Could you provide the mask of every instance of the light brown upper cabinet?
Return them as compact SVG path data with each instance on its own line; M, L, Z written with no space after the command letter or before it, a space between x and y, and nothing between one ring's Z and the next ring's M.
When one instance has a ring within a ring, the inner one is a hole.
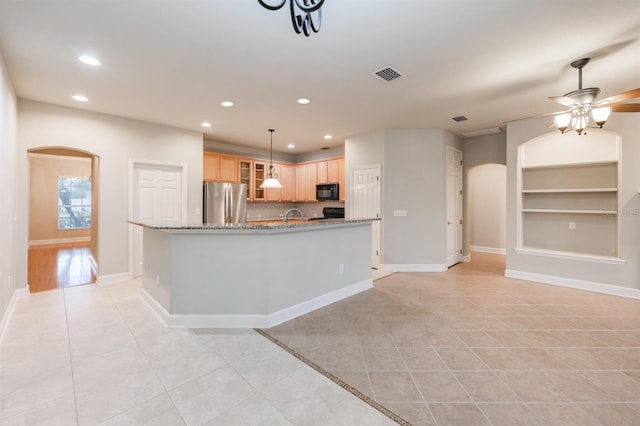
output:
M283 187L276 189L266 189L266 201L294 201L294 168L290 165L279 163L273 163L275 173L279 181Z
M316 163L317 167L317 183L321 184L323 183L327 183L331 182L328 179L328 174L327 161L320 161Z
M295 186L294 201L305 201L306 195L305 190L306 192L305 183L305 165L299 165L295 167Z
M299 164L281 163L273 163L278 179L284 188L267 190L260 188L260 185L267 176L269 163L267 161L235 156L212 152L203 152L203 181L236 182L247 184L247 199L251 201L258 201L309 202L316 201L316 185L320 183L340 183L340 200L345 201L345 184L344 157L320 161Z
M252 170L253 160L244 158L238 158L239 178L239 183L246 184L247 188L247 192L246 196L249 201L251 199L252 191L252 176L253 168Z
M280 164L279 173L279 179L283 187L280 191L281 191L280 197L280 201L294 201L295 189L294 167L290 165Z
M251 199L254 201L259 201L266 200L266 194L265 189L260 187L260 186L267 177L268 168L268 164L265 162L253 161L253 176L252 183L253 185L251 189L252 193Z
M229 156L211 152L203 152L203 180L206 181L231 182L238 182L238 158L234 156Z
M340 161L341 160L337 159L327 161L327 183L331 183L340 182Z

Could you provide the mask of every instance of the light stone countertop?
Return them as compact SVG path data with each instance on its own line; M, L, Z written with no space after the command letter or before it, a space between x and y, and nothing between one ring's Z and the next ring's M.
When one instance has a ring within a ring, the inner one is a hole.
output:
M129 220L128 223L150 229L173 233L271 233L294 232L318 230L330 228L354 226L367 224L381 219L377 218L360 218L338 219L308 220L301 221L295 218L291 218L286 225L282 220L264 221L254 221L241 224L208 224L198 223L190 224L170 225L147 223Z

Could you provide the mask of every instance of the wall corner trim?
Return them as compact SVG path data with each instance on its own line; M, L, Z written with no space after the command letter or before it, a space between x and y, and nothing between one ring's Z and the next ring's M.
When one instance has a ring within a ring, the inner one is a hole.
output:
M481 252L486 253L499 254L506 255L506 249L502 248L496 248L492 247L480 246L470 245L469 247L469 251L474 252Z
M504 275L505 277L554 285L582 290L590 291L605 294L629 298L640 299L640 289L617 286L608 284L568 278L543 274L514 270L510 269L506 269Z
M446 264L384 264L380 266L383 271L396 272L443 272L448 269Z
M11 298L8 304L0 321L0 343L2 341L15 307L17 299L27 297L30 293L28 284L26 287L16 289L13 293Z
M118 282L125 281L132 279L132 274L128 272L124 272L126 273L121 273L108 275L98 276L97 281L98 284L106 284Z

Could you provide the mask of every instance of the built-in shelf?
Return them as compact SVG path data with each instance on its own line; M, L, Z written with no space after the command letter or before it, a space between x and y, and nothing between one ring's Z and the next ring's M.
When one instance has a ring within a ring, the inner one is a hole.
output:
M533 193L531 194L540 193L587 193L610 192L618 192L617 188L570 188L572 189L566 188L568 189L526 189L522 190L522 193Z
M611 215L617 215L617 211L613 210L584 210L562 209L522 209L522 212L527 213L550 213L573 214L588 214Z
M526 247L530 250L535 249L547 254L564 252L573 257L577 255L613 258L618 257L618 163L614 161L588 161L574 164L547 164L530 167L521 167L520 176L521 200L519 204L521 215L521 247Z
M619 136L610 132L593 133L587 138L551 133L529 140L518 147L518 178L517 187L519 192L517 226L518 232L516 249L523 253L534 253L542 256L619 263L620 250L619 243L619 189L621 145Z

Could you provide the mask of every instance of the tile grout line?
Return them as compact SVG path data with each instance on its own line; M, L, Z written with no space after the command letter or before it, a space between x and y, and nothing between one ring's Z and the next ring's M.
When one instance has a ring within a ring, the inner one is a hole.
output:
M62 293L63 303L65 315L65 322L67 334L67 341L69 353L69 359L71 376L73 395L73 399L75 411L76 419L76 424L80 426L79 417L79 413L77 400L76 389L76 381L74 372L74 368L72 356L71 345L71 336L69 324L68 311L66 293L66 288L62 288Z
M327 371L318 365L270 335L265 331L261 329L254 329L256 332L280 347L287 352L332 381L364 402L366 403L401 426L412 426L411 423L401 417L375 401L358 390Z
M136 344L137 348L144 357L150 369L153 373L164 390L172 405L180 417L180 418L185 426L187 423L182 414L176 405L169 391L164 383L158 375L139 341L132 329L129 323L125 317L108 289L103 287L103 290L107 295L118 313L124 322L126 327L131 334ZM110 418L111 419L128 412L156 398L161 395L156 395ZM155 312L153 309L152 309L145 303L146 307Z

